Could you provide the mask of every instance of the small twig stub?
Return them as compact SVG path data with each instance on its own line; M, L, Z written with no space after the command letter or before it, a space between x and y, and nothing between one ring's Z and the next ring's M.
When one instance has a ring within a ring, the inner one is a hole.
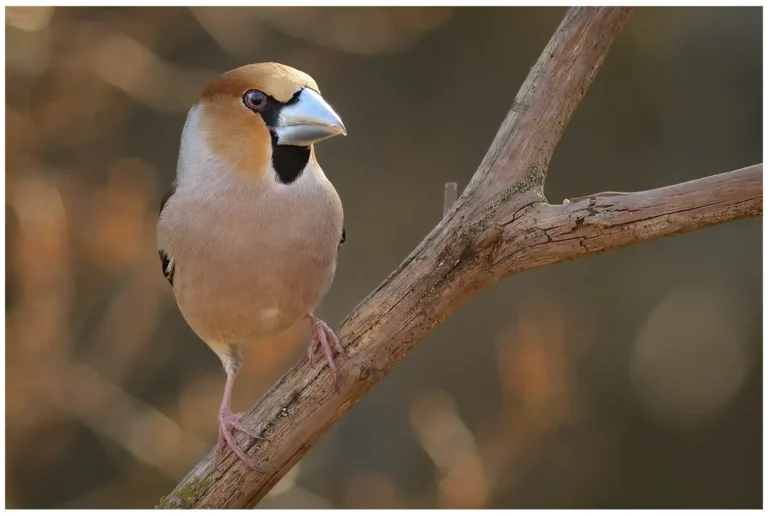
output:
M455 182L445 183L444 191L443 214L443 218L447 215L453 207L457 199L457 183Z

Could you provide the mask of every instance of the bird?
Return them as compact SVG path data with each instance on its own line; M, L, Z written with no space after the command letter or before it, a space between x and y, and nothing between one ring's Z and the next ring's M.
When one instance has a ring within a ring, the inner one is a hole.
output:
M315 80L305 73L282 63L265 62L245 65L222 74L206 85L196 103L190 107L182 130L175 179L161 201L157 227L157 246L163 274L170 284L180 313L196 335L217 355L227 376L218 416L219 432L216 455L218 461L228 447L239 459L258 472L267 472L246 455L233 436L236 430L258 440L259 434L245 426L231 409L232 388L242 365L242 348L281 333L303 319L309 322L311 337L307 351L310 360L322 350L338 389L339 371L333 355L346 353L334 331L314 313L333 283L339 250L346 239L343 210L339 195L319 165L314 144L335 136L348 134L339 115L322 96Z

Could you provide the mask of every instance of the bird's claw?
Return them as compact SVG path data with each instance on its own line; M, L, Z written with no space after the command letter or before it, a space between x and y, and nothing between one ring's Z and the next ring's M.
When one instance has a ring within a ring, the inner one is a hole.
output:
M247 427L239 421L238 417L232 413L224 413L219 415L219 436L216 451L216 459L217 465L221 460L226 446L243 462L251 468L260 473L267 474L269 473L260 467L251 459L247 456L234 437L233 433L236 429L252 438L260 440L268 440Z
M336 390L340 391L340 373L333 356L334 349L339 355L348 356L347 352L341 344L335 333L325 322L318 318L313 316L309 316L312 332L312 339L308 348L308 356L310 364L314 364L314 356L318 349L322 350L333 376Z

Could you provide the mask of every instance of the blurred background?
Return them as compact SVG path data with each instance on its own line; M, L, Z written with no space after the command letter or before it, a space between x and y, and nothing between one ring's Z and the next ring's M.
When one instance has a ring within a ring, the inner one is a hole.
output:
M279 61L310 73L343 118L350 134L318 145L319 161L344 200L347 235L335 283L319 314L334 325L391 272L442 217L443 183L457 181L461 190L476 169L526 75L565 14L565 8L6 8L6 430L6 504L14 508L152 508L216 442L216 415L225 379L219 360L185 325L163 275L154 245L159 200L174 178L180 133L186 113L207 81L224 71L250 62ZM264 507L461 508L762 507L761 218L740 221L518 275L493 286L448 319L320 441L259 506ZM636 10L568 128L552 162L545 191L551 202L606 190L643 190L762 163L762 13L760 8L647 8ZM234 410L245 410L305 353L304 334L299 331L246 351L244 369L235 386Z

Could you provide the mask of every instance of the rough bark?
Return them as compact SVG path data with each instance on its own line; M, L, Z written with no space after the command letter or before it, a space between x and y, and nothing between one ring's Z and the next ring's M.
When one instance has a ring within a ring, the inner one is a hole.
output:
M270 441L243 440L251 457L272 473L266 475L255 473L228 454L217 470L210 452L161 503L159 507L232 508L253 507L282 478L316 441L444 319L481 290L511 274L736 219L762 215L762 164L681 184L643 192L598 194L558 205L548 204L542 193L546 171L555 148L572 115L611 46L630 17L631 8L571 8L527 78L482 163L462 195L440 223L380 286L358 305L337 330L350 355L340 360L342 376L338 393L327 366L319 360L313 367L305 359L288 372L245 416L244 422Z

